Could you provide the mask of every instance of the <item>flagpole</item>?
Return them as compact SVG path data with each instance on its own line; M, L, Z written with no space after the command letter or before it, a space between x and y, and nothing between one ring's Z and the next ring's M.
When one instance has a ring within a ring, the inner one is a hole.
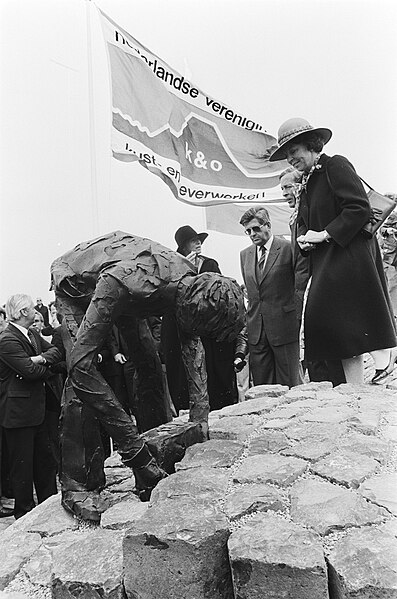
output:
M94 90L93 70L92 47L91 7L91 0L86 0L86 20L87 42L87 59L88 81L88 100L89 122L89 138L90 160L91 188L92 223L93 236L97 236L99 232L98 192L97 177L97 155L96 146L95 123Z

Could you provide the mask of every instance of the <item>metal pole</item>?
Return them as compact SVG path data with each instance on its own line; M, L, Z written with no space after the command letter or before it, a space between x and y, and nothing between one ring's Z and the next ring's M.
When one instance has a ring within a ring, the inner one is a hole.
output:
M89 138L91 186L92 220L92 228L94 237L98 236L99 232L98 192L97 177L97 153L96 146L95 123L94 92L93 62L92 57L92 39L91 16L91 4L90 0L86 0L86 13L87 35L87 58L88 80L88 100L89 122Z

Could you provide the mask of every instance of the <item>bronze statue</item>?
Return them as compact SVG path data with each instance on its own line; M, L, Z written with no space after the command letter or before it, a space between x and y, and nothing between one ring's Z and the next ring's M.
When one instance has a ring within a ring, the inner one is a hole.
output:
M148 500L152 489L166 474L158 465L138 433L137 428L97 369L97 356L113 325L117 325L132 353L136 352L137 335L130 332L136 330L136 320L173 312L177 319L183 359L187 374L190 398L190 420L201 424L204 439L208 437L208 413L209 409L203 348L199 336L210 336L220 340L235 338L243 326L244 316L243 297L239 286L233 279L212 273L197 274L193 265L181 255L151 240L117 231L81 244L53 262L51 269L52 288L55 292L58 311L63 314L62 333L66 351L69 376L65 386L61 441L62 449L61 481L63 506L82 518L98 521L104 508L99 495L105 483L100 436L100 425L111 436L124 463L133 469L138 493L143 501Z

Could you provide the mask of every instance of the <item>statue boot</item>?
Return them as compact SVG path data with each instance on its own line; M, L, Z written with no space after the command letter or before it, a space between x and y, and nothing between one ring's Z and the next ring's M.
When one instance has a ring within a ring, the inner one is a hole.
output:
M99 523L100 521L101 515L109 506L108 502L101 498L98 492L90 491L83 491L67 490L62 492L62 506L74 515L86 521L95 522Z
M131 467L134 473L135 481L135 492L141 501L145 502L150 500L151 493L154 488L160 481L168 476L168 475L157 463L145 445L134 458L124 461L125 465Z

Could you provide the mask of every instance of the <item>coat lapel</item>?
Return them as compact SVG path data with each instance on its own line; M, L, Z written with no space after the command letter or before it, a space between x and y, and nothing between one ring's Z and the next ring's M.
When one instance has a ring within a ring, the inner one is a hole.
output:
M11 324L9 324L7 328L8 332L16 337L21 340L26 348L27 353L32 354L32 356L35 352L35 348L34 350L33 346L30 341L18 328Z
M245 262L246 276L247 280L251 279L257 287L258 283L256 277L256 273L255 269L256 263L256 245L251 245L248 249Z

